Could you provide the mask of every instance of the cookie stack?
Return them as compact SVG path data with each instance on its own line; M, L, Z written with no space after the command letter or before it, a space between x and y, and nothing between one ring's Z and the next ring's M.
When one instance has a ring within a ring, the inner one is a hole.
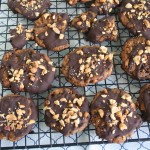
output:
M46 55L29 48L23 49L28 41L35 41L37 45L41 46L49 51L59 52L69 47L69 41L64 37L68 26L76 28L80 32L84 33L86 39L93 43L101 43L107 40L116 41L118 36L118 32L114 16L109 16L109 13L121 3L117 0L97 0L93 1L87 11L75 17L70 22L69 15L65 13L45 12L51 5L50 0L8 0L8 7L15 13L19 13L28 19L34 21L34 27L31 29L26 29L22 25L18 25L15 29L10 30L11 37L10 42L14 49L4 54L1 64L0 71L0 79L3 87L8 88L15 94L4 96L0 101L0 139L7 139L11 141L17 141L30 132L36 121L37 113L37 109L32 98L27 98L15 93L26 92L33 94L39 94L49 90L54 79L56 70L51 59ZM111 89L107 88L98 92L93 99L90 105L88 100L85 96L78 93L75 89L66 87L62 88L58 88L50 92L44 102L45 122L47 126L67 136L83 131L90 123L94 125L98 136L111 142L119 143L123 142L132 135L135 129L140 127L142 123L142 119L150 122L149 112L150 89L150 85L146 84L140 91L140 95L137 101L137 105L141 111L141 117L136 110L137 109L129 93L117 88ZM133 78L139 80L150 80L150 26L150 2L141 0L123 0L119 9L119 18L123 25L132 33L140 36L127 40L123 47L121 54L122 62L122 69ZM105 46L88 46L76 47L73 51L65 55L62 64L62 72L68 82L78 87L85 87L91 84L95 84L105 79L111 75L113 70L113 57L114 53L109 53ZM91 0L85 0L77 1L67 0L68 5L74 5L78 2L86 2ZM98 19L96 18L102 14L107 16Z

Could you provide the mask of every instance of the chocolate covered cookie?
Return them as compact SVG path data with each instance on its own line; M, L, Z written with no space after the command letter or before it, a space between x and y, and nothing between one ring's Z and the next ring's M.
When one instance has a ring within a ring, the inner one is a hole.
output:
M12 92L16 93L18 92L25 91L31 93L40 93L46 91L49 87L53 80L54 79L55 69L52 62L47 55L38 53L37 51L30 49L23 49L25 50L21 50L11 51L5 54L3 57L0 70L0 79L3 86L7 88L10 88Z
M107 48L103 46L99 47L100 46L92 46L94 47L86 46L82 46L84 47L79 47L77 48L73 51L67 54L64 58L62 65L62 72L68 81L73 84L77 86L86 86L91 83L93 83L93 84L106 79L107 77L111 75L113 68L113 54L107 52Z
M22 49L27 43L27 41L35 39L34 38L32 33L33 31L33 29L28 29L30 30L25 29L22 25L18 25L15 29L10 29L10 42L14 49L16 48L17 49Z
M89 11L88 12L84 12L78 16L77 16L72 20L70 26L75 28L81 32L87 32L91 26L92 22L94 22L95 19L96 21L96 13Z
M25 97L24 96L11 94L12 95L8 95L0 99L0 139L6 139L12 141L16 141L20 139L29 133L34 125L36 121L37 115L37 109L33 101L34 100L29 99Z
M120 4L120 1L118 0L95 0L95 2L91 4L90 8L87 10L94 12L98 14L109 14L113 9L114 8Z
M42 14L46 12L46 11L51 5L50 0L8 0L8 7L15 13L19 13L21 14L26 18L30 20L35 20L39 18Z
M150 106L150 83L145 84L143 87L142 87L140 91L140 95L138 99L138 102L137 103L142 114L142 117L144 121L146 121L150 122L150 108L149 110Z
M95 126L96 130L96 133L100 138L105 139L111 142L117 143L121 143L125 141L126 139L132 135L134 130L137 128L139 128L142 122L142 120L138 114L137 115L135 104L134 104L130 95L124 91L119 89L105 89L97 93L92 102L90 107L91 119L91 123Z
M92 24L91 28L89 30L86 34L88 42L89 41L95 43L100 43L106 40L115 41L117 40L118 32L117 27L116 29L115 18L114 16L108 16L110 17L105 17L94 22Z
M73 89L67 88L58 88L60 89L56 89L49 94L45 101L45 107L44 105L45 115L45 121L46 125L51 127L53 129L61 133L65 136L68 136L75 133L80 132L86 128L88 124L90 118L89 111L89 107L88 100L83 96L77 93L78 92Z
M67 14L63 13L44 13L39 19L35 21L34 30L34 34L35 40L38 45L47 49L48 50L56 51L60 51L68 47L69 47L68 41L65 38L64 34L66 30L69 20L69 16Z
M120 8L119 16L120 20L125 27L133 34L135 35L139 35L143 36L148 39L150 39L150 1L148 0L133 0L135 1L127 0L123 0L122 4Z
M142 80L150 79L150 40L147 40L143 37L134 37L136 38L131 38L127 40L123 47L121 54L122 62L122 69L127 73L133 78L135 79Z

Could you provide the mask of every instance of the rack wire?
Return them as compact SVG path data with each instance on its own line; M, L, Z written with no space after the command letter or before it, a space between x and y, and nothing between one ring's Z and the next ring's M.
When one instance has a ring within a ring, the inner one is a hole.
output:
M43 148L49 147L72 146L78 145L101 144L107 144L108 141L100 139L96 136L95 132L95 128L90 124L83 132L72 135L68 137L65 137L61 134L53 130L46 126L44 121L43 104L46 97L50 91L56 88L61 87L72 87L78 90L81 94L85 95L90 102L92 100L94 95L100 90L104 88L121 88L129 92L133 97L135 101L138 96L139 92L138 92L142 85L143 85L149 81L139 81L131 79L121 68L121 64L120 55L121 48L126 40L127 39L132 36L122 25L119 21L117 15L117 9L110 14L114 15L116 19L116 24L119 32L118 41L116 42L112 41L104 42L100 45L106 46L110 52L115 52L114 59L113 58L114 66L114 70L111 76L107 78L107 79L96 84L91 84L87 87L83 88L74 86L67 82L65 78L61 72L61 64L64 57L67 53L71 51L76 47L86 45L93 45L93 44L85 40L84 35L78 32L74 29L69 27L65 35L68 40L70 44L69 48L63 51L59 52L54 52L48 51L40 47L35 47L35 42L29 42L25 48L32 48L37 50L38 52L47 54L51 58L55 65L57 69L57 74L54 81L51 89L41 94L32 95L33 100L34 100L38 107L38 117L36 125L30 133L20 140L16 142L12 142L3 140L0 141L0 150L7 149ZM0 8L0 62L5 52L12 50L9 40L9 30L14 28L20 23L26 27L33 27L33 22L27 20L21 15L12 13L12 11L8 8L6 0L1 0L0 3L1 7ZM87 5L83 4L79 4L74 7L70 6L63 0L53 0L51 8L48 10L51 12L61 12L68 13L71 18L85 11ZM150 141L150 128L148 123L144 122L140 129L136 130L132 137L125 142L131 142ZM10 89L7 89L1 86L0 91L1 96L11 93ZM19 93L21 94L30 97L29 93Z

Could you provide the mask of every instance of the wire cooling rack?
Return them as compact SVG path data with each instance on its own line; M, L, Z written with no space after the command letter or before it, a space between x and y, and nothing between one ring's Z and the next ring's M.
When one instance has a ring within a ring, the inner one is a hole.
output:
M85 41L83 34L78 32L72 28L68 28L65 36L68 40L70 44L69 48L61 52L51 52L41 48L42 47L35 47L35 42L29 42L26 46L26 48L31 48L35 49L41 53L46 53L53 61L57 69L57 74L52 86L52 90L58 87L73 87L79 91L79 93L84 95L91 101L94 95L100 90L104 88L121 88L125 90L130 92L135 100L138 96L138 92L142 85L149 81L139 81L131 79L121 68L121 61L119 56L120 54L121 48L126 40L128 38L132 36L122 25L119 21L117 15L117 10L116 10L110 14L115 16L116 20L116 24L119 31L118 42L103 42L102 45L107 47L110 52L115 52L114 59L113 58L114 66L114 70L111 76L105 80L96 84L92 84L85 88L81 88L73 86L67 82L61 72L61 64L65 54L71 51L76 47L86 45L93 45L92 43ZM14 149L37 148L55 147L66 146L86 145L93 144L104 144L103 150L105 146L111 144L106 141L98 138L95 133L95 128L90 124L83 132L72 135L68 137L65 137L61 134L51 129L45 125L44 120L43 106L44 100L50 91L49 89L47 92L41 94L31 95L38 107L38 117L37 122L32 132L20 140L16 142L11 142L3 140L0 141L0 150L5 149ZM0 62L5 52L13 49L9 42L9 30L13 28L20 23L24 26L29 28L33 26L33 22L27 20L18 14L13 14L11 10L8 9L7 2L6 0L1 0L0 3L1 4L0 11ZM69 6L64 0L58 0L50 2L53 4L49 10L51 12L63 12L69 14L71 18L85 11L85 4L79 4L74 7ZM140 129L136 130L132 138L128 139L127 142L136 142L137 144L141 142L144 143L144 141L150 141L150 128L148 123L144 122ZM0 92L1 96L11 93L11 90L1 87L0 88ZM30 97L29 93L20 93L23 95ZM149 143L145 149L149 149Z

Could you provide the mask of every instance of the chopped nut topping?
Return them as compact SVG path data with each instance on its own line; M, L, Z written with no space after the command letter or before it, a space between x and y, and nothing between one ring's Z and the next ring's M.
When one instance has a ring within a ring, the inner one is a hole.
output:
M52 108L51 110L50 108L49 112L53 115L55 115L55 113Z
M23 26L21 24L17 26L16 29L16 33L21 34L23 31Z
M112 114L113 113L115 113L121 110L117 107L113 105L111 106L110 106Z
M147 20L143 20L143 22L147 28L150 28L150 22Z
M22 83L20 83L20 89L23 89L24 88L24 84Z
M78 20L77 25L81 26L79 25L82 25L82 23L83 22L79 21Z
M82 15L81 17L83 21L85 21L87 17L86 15Z
M17 118L14 114L10 114L6 116L6 119L9 121L17 120Z
M46 36L48 36L48 32L46 30L45 35Z
M11 82L15 81L14 80L14 77L13 77L8 80Z
M49 15L50 14L46 13L43 15L46 20L49 16Z
M54 27L53 30L56 34L60 34L60 30L58 28Z
M132 4L130 3L128 3L128 5L127 3L125 7L128 8L132 8Z
M130 117L134 116L133 115L133 112L132 112L127 115Z
M72 119L73 119L73 120L77 118L78 117L76 113L72 113L74 114L69 118Z
M75 125L75 127L79 127L78 126L80 122L80 119L79 118L74 121Z
M103 46L101 46L100 49L103 53L107 53L107 48Z
M127 129L127 127L124 123L120 123L119 126L120 130L123 131L123 130Z
M59 121L62 126L65 127L65 124L63 120L61 120Z
M57 114L53 116L53 119L58 120L59 116L59 114Z
M28 125L36 123L35 122L35 120L30 120L28 123Z
M59 39L63 39L64 38L64 34L60 34L59 37Z
M101 118L105 117L104 116L104 111L101 109L99 109L98 112Z
M112 31L112 33L114 36L118 34L118 31L116 30L114 31Z
M125 94L120 98L125 99L130 102L132 101L131 96L129 94Z
M86 21L86 26L88 27L92 26L91 25L89 21Z
M137 66L138 65L140 64L141 57L138 55L133 58L133 59Z
M121 107L127 107L127 104L123 103L121 103Z
M148 40L147 39L146 44L150 46L150 40Z
M61 98L60 101L63 102L67 102L67 99L65 98Z
M101 95L101 97L106 98L108 96L106 95Z
M114 131L113 129L112 134L115 134L115 130Z
M84 116L86 119L89 115L89 113L87 112L86 113L85 111Z
M36 17L37 17L41 14L39 12L35 12Z
M150 53L150 47L146 46L148 47L145 47L146 51L145 49L145 53Z
M110 104L112 105L116 104L116 100L112 99L109 99Z
M80 55L83 55L83 51L82 50L78 50L76 53Z
M138 53L140 55L144 54L143 53L143 50L139 50Z
M59 105L60 105L59 101L57 99L56 101L55 99L54 104Z

